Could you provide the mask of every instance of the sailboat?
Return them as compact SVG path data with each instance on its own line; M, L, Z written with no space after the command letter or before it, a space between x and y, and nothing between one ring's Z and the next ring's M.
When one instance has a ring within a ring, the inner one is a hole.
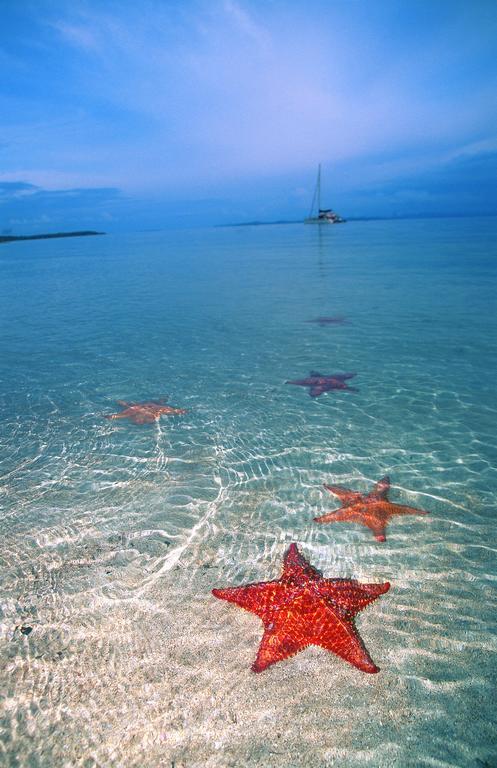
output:
M318 173L316 186L309 215L304 221L305 224L331 224L344 223L346 219L344 219L331 209L321 209L321 164L318 165Z

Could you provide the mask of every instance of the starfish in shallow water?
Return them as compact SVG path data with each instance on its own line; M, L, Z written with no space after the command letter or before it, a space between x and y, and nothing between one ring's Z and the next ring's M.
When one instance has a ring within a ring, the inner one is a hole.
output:
M332 511L314 519L315 522L324 523L340 522L342 521L359 523L370 528L378 541L384 542L386 538L385 533L390 517L397 515L419 514L424 515L429 513L423 510L390 502L388 498L388 492L390 488L390 478L386 476L376 483L371 493L363 494L336 486L324 485L325 488L340 499L343 505L339 510Z
M253 672L261 672L271 665L293 655L310 645L316 645L334 653L364 672L374 673L379 671L366 650L354 625L355 615L382 594L388 591L390 584L362 584L354 580L342 579L327 579L300 554L295 544L291 544L285 555L282 575L279 580L250 584L238 587L211 590L214 596L233 603L258 616L263 622L264 632L255 661L252 666Z
M348 321L344 317L340 316L334 316L330 317L326 316L321 316L307 321L305 322L319 324L321 327L329 325L340 325L347 324Z
M348 386L345 382L349 379L355 377L357 373L349 373L325 375L315 371L311 371L309 377L305 379L288 381L285 383L300 386L309 387L309 395L312 397L318 397L323 393L335 389L340 390L357 391L356 388Z
M165 401L161 400L154 402L132 403L120 400L116 402L125 409L118 413L106 415L105 418L112 420L126 418L137 424L141 424L152 423L159 420L162 415L174 415L185 414L186 410L165 405Z

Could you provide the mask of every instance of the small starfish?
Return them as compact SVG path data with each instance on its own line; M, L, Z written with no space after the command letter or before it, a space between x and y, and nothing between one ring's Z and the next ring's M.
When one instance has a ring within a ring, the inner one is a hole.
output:
M314 518L314 522L327 523L343 521L359 523L370 528L378 541L384 542L386 538L385 533L390 517L397 515L419 514L423 515L429 513L423 510L390 502L387 497L390 487L390 478L386 476L376 483L371 492L366 495L337 486L325 485L323 486L342 501L342 508Z
M154 402L132 403L124 401L118 400L117 404L126 409L118 413L107 415L104 417L111 420L126 418L137 424L141 424L152 423L159 420L162 415L174 415L185 414L187 410L164 405L165 401L161 400Z
M357 391L356 388L348 386L345 381L357 375L356 373L349 373L326 375L311 370L309 378L300 380L286 381L287 384L309 387L309 395L312 397L318 397L323 393L335 389L353 391Z
M305 322L318 324L322 327L328 325L340 325L347 324L348 321L344 317L340 316L336 316L330 317L326 316L322 316L307 321Z
M334 653L364 672L374 673L379 671L366 650L354 625L355 615L382 594L388 591L390 584L362 584L354 580L340 579L327 579L300 554L295 543L291 544L285 555L282 575L279 580L250 584L237 587L211 590L214 596L233 603L259 617L264 624L264 632L255 661L252 666L253 672L261 672L271 665L293 655L310 645L316 645Z

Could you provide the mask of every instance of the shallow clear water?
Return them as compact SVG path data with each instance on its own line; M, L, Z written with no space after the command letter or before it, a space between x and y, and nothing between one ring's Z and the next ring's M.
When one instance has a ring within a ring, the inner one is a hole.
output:
M298 225L166 232L6 244L0 249L0 387L1 623L2 759L11 766L329 766L495 766L497 456L495 447L497 350L497 220L490 219L360 222L325 229ZM324 575L392 583L391 590L357 618L356 625L381 673L367 676L326 651L310 648L256 676L250 670L262 632L259 619L210 596L211 588L279 577L284 550L292 540ZM365 492L386 473L392 478L391 499L430 511L430 516L393 519L383 545L366 528L351 524L317 526L311 519L339 505L321 486L325 481ZM115 400L153 400L162 396L189 413L144 426L102 417L119 409ZM353 371L358 392L329 392L315 399L285 380L303 378L313 369L326 373ZM323 327L306 321L322 315L345 316L348 323Z

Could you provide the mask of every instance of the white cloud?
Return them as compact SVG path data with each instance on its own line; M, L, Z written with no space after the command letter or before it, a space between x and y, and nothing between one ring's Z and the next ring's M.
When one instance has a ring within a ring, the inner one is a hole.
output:
M242 33L246 35L261 48L264 49L270 44L270 36L267 31L261 24L257 23L249 13L238 3L233 0L225 0L223 7L224 12L226 13L227 17L231 19Z
M449 162L461 158L468 157L472 157L496 153L497 151L497 136L493 136L482 140L463 145L445 155L445 160Z
M86 51L94 51L99 49L99 36L87 26L81 24L69 23L63 20L59 20L51 23L51 25L64 39L67 42Z
M110 186L108 177L99 175L91 172L85 173L80 173L72 171L61 171L49 169L34 168L20 168L13 171L6 171L0 172L0 181L9 182L25 182L42 188L47 191L69 190L83 188L106 188Z
M385 16L358 12L355 4L313 3L327 14L313 13L313 5L243 2L239 0L201 0L179 4L145 0L140 4L67 3L65 13L45 24L62 42L61 69L67 58L72 72L52 117L26 128L15 123L8 132L21 160L0 178L23 179L51 189L101 185L182 194L189 188L214 186L251 178L306 172L318 162L358 164L361 160L376 157L377 168L370 173L385 177L448 159L455 146L476 146L472 136L494 135L497 123L490 81L459 88L448 80L457 57L457 34L442 27L435 35L419 28L415 44L406 49L384 28ZM377 158L396 155L402 158L382 164Z

